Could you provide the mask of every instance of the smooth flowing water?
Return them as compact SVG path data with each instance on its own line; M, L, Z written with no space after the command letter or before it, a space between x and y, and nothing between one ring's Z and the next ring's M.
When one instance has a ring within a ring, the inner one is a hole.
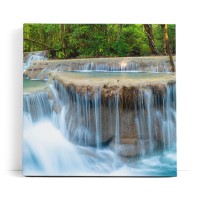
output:
M29 53L25 62L23 66L24 71L25 70L31 66L33 61L38 61L47 60L47 57L45 52L33 52Z
M150 88L140 91L137 100L131 100L128 110L130 118L130 123L135 124L138 142L137 146L129 145L127 149L137 152L137 156L127 158L120 156L120 152L123 151L123 146L120 142L120 138L123 129L121 120L126 117L121 106L121 100L117 93L113 99L109 99L106 105L103 105L100 88L97 89L93 95L89 92L79 94L73 86L66 89L59 81L53 81L49 86L51 93L50 97L47 92L40 92L24 95L24 131L23 154L23 171L24 175L63 176L145 176L176 176L176 90L175 85L166 85L164 95L157 94ZM132 76L133 80L135 77L150 76L145 73L138 74L119 73L121 74L105 73L103 75L100 73L81 73L74 72L73 74L86 77L95 76L99 78L123 76L123 77ZM105 133L111 138L112 142L105 142ZM114 149L110 148L113 142ZM152 76L158 76L153 73Z
M86 71L108 71L113 72L117 71L124 72L128 71L143 72L170 72L171 70L169 64L163 61L162 63L161 61L157 63L155 62L154 64L150 62L148 63L142 64L142 62L135 62L131 61L133 62L122 62L121 64L117 65L112 65L104 63L105 64L99 64L91 62L88 63L83 65L77 66L76 67L77 70Z

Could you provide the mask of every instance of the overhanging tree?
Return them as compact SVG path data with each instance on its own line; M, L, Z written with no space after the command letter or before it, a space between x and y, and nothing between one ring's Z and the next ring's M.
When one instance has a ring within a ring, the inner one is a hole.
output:
M172 55L170 41L169 42L168 29L168 25L166 24L161 24L161 25L163 32L163 51L164 55L167 55L168 53L170 61L172 67L172 71L175 72L175 67Z
M148 40L151 53L151 54L156 55L160 54L159 53L156 47L154 37L152 26L151 24L144 24L144 27Z

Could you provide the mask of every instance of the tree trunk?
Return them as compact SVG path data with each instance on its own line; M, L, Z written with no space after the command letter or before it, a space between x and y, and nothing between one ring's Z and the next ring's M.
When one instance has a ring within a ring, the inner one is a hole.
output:
M120 25L119 23L118 28L117 41L119 42L122 30L123 25L121 23Z
M66 49L65 36L65 25L63 24L61 24L61 35L62 47L62 51L64 55L65 58L66 56Z
M167 28L167 24L161 24L161 25L163 32L163 54L165 55L169 54L167 53L168 51L167 50L168 36Z
M162 24L161 26L163 30L163 54L166 55L168 54L169 56L170 62L172 67L172 71L175 72L175 67L172 55L170 42L169 41L168 32L168 28L167 24Z
M151 54L158 55L159 53L156 47L153 33L152 25L150 24L144 24L144 28L146 32L148 40L151 53Z

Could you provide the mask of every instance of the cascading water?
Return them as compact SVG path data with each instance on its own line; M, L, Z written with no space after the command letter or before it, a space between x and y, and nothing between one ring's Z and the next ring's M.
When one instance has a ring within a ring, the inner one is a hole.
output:
M48 99L48 95L47 92L39 92L41 93L33 94L29 94L24 96L23 101L23 108L24 112L29 114L33 122L39 121L40 119L45 118L49 118L51 115L51 108L50 103Z
M125 73L126 72L137 73L141 72L152 73L169 73L173 72L172 67L167 56L161 57L141 57L127 58L129 57L123 58L109 58L87 59L78 59L74 60L69 59L65 60L51 60L43 62L41 61L47 59L45 52L35 52L28 54L28 58L24 57L24 76L28 77L32 79L37 79L41 80L49 78L50 73L59 72L70 72L68 71L83 72L121 72ZM32 61L36 61L32 64Z
M102 91L98 90L95 95L94 100L95 115L95 119L96 135L96 144L97 148L99 148L101 143L101 122L102 124L101 119L101 92Z
M125 103L128 108L123 108L123 103L120 98L120 94L116 93L113 98L102 99L102 93L100 88L97 88L93 91L86 90L81 91L72 85L66 87L60 82L56 80L49 85L50 92L40 92L27 95L24 95L24 135L23 158L23 171L25 175L64 175L68 176L79 175L112 175L153 176L172 176L176 175L176 104L176 91L175 84L170 85L166 84L162 92L158 92L150 87L145 89L139 89L137 97ZM126 121L134 131L134 136L129 138L129 145L124 142L123 127ZM136 156L127 161L120 157L130 151ZM126 116L130 116L129 120Z
M31 65L33 61L38 61L47 60L47 57L45 52L32 52L30 53L29 53L27 58L24 64L23 68L24 70L28 69Z
M152 153L153 149L158 147L164 150L168 150L177 148L176 147L176 107L176 102L175 85L168 86L168 84L165 89L165 94L161 95L162 94L155 94L149 89L142 91L138 98L138 106L135 105L135 122L137 129L139 141L142 150L140 151L143 156L146 153ZM156 140L159 143L155 143ZM144 139L148 138L148 140ZM144 143L148 143L148 145ZM147 147L149 148L144 148Z
M137 72L170 72L170 67L164 62L161 64L147 64L145 67L140 64L136 62L130 62L125 64L119 65L111 65L104 63L106 64L94 64L93 62L83 65L77 66L73 69L76 71L83 71L87 72L100 71L106 71L115 72L119 71L126 72L132 72L130 71Z

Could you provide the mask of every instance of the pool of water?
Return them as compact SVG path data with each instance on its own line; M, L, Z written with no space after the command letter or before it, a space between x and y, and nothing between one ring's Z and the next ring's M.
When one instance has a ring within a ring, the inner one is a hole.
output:
M25 94L28 93L33 93L41 90L47 87L47 82L43 80L37 80L25 79L24 77L23 82L23 90Z
M69 71L64 73L70 74L73 76L78 76L86 78L100 78L104 79L108 78L110 79L114 78L129 79L146 79L163 78L167 78L174 77L175 75L175 73L163 72L154 72L156 73L148 72L143 72L129 71L124 72L116 71L118 72L106 71L101 71L83 70L79 70L75 71Z

